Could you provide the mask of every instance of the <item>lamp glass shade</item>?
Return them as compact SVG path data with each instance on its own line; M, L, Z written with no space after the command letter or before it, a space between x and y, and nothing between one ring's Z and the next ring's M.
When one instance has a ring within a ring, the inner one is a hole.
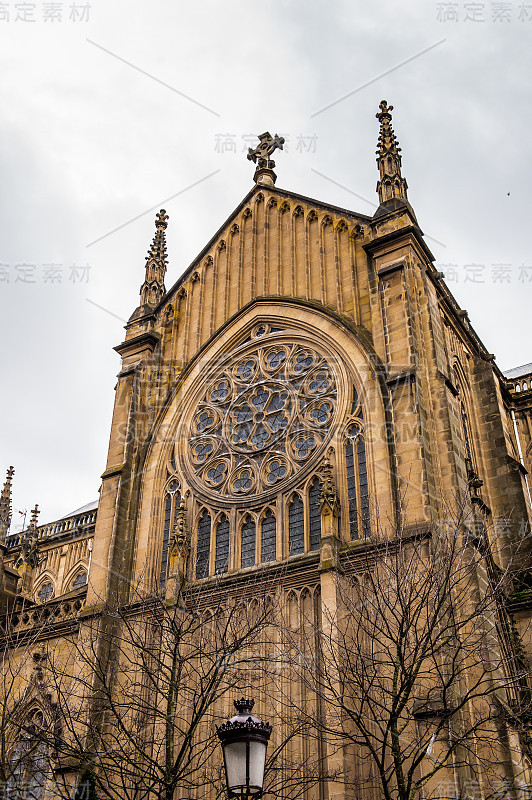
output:
M266 742L258 741L244 741L226 742L223 747L226 770L227 784L230 793L239 795L248 796L262 793L266 751Z
M249 780L250 786L256 787L262 791L264 776L264 772L267 746L266 742L252 740L249 744L250 751L249 756Z

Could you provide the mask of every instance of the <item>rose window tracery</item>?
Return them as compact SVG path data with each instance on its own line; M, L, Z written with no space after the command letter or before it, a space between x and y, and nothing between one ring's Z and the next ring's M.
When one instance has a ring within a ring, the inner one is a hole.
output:
M312 348L293 343L265 344L253 350L229 359L215 378L209 382L192 414L187 460L195 481L207 489L228 498L242 498L268 492L287 480L313 459L330 438L337 405L337 378L327 358Z

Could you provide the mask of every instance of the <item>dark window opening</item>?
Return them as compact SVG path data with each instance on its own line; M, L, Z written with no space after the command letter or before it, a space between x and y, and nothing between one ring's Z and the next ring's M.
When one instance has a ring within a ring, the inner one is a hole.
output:
M304 508L302 500L296 495L290 504L288 516L289 520L289 555L304 553Z
M272 512L269 509L262 522L261 560L262 563L268 563L276 560L276 519Z
M310 550L317 550L320 548L321 530L320 486L319 480L316 478L312 483L309 492L309 522L310 544Z
M203 578L208 576L209 568L210 545L211 527L211 518L207 511L204 511L198 523L197 536L196 576L196 578Z
M229 542L229 521L224 514L217 526L216 533L215 567L215 574L222 574L228 572Z
M243 568L253 566L255 563L255 551L256 529L254 521L248 516L241 530L241 567Z

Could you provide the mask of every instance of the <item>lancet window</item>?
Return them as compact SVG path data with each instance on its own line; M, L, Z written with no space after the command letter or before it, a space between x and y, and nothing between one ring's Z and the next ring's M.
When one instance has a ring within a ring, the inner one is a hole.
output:
M241 567L243 568L253 566L255 563L255 553L256 531L255 523L249 515L241 529Z
M9 761L9 776L6 782L5 791L6 796L15 800L41 800L44 796L48 758L48 749L46 744L39 735L43 728L44 722L43 712L39 709L34 709L28 716L21 735L18 741Z
M211 518L209 513L205 510L199 519L197 531L197 545L196 568L196 578L203 578L208 576L209 572L210 543L211 531Z
M320 548L321 530L320 488L320 483L317 477L312 482L309 491L309 528L310 550L316 550Z
M48 581L43 584L39 590L37 594L38 602L43 603L48 602L52 597L54 593L54 588L52 583Z
M458 365L455 365L454 372L458 396L457 397L459 405L460 420L466 465L467 472L476 471L475 468L474 458L471 435L470 434L470 422L466 408L465 399L465 394L463 386L463 380L461 380Z
M345 462L347 478L347 493L349 516L349 531L351 540L369 537L371 533L368 478L363 423L363 413L358 401L358 397L355 392L352 417L348 425L345 441Z
M215 570L215 574L222 574L228 572L229 544L229 519L223 514L216 528Z
M161 557L160 572L160 579L159 584L161 589L165 589L168 565L168 553L170 537L181 498L177 481L172 481L167 490L165 495L164 508L164 525Z
M271 510L268 510L262 522L261 549L261 563L268 563L276 560L276 519Z
M304 539L304 507L301 498L296 494L289 505L288 514L289 536L289 555L303 553L305 548Z
M87 584L87 572L83 571L78 573L74 580L72 584L72 589L80 588Z

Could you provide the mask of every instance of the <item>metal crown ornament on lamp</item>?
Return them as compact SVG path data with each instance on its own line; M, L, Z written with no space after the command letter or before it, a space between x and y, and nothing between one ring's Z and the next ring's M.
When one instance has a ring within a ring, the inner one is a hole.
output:
M254 700L243 698L233 702L238 713L228 721L217 728L223 751L228 793L228 797L251 798L259 798L262 794L267 744L273 727L250 714L254 705Z

